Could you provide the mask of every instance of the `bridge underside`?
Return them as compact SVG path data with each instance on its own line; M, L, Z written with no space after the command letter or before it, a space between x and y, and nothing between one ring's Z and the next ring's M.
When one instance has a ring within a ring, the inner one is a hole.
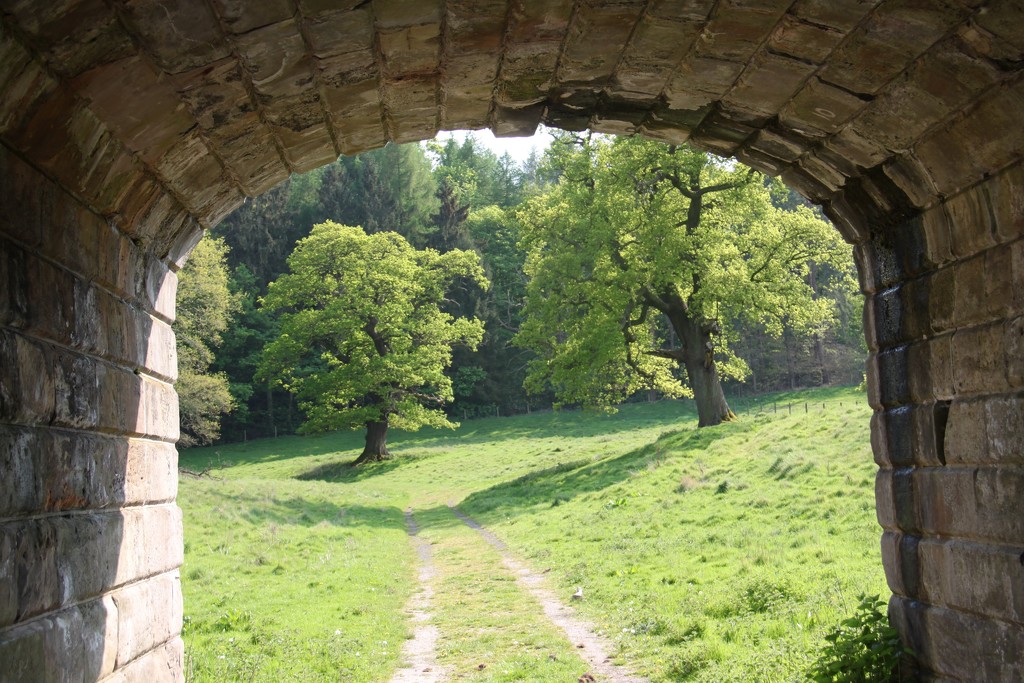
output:
M488 127L500 135L530 135L538 124L686 141L776 175L824 208L855 249L864 293L873 448L878 465L877 504L892 618L918 657L922 681L1018 681L1024 679L1024 376L1024 131L1024 6L1016 0L364 0L53 0L0 0L0 473L0 679L181 681L181 515L175 504L177 415L173 321L176 272L203 232L243 201L298 173L388 142L430 139L438 130Z

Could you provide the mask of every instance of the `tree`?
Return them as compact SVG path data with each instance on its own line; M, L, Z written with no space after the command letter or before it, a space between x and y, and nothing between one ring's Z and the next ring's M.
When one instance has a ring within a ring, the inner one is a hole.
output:
M770 191L761 175L734 163L685 147L636 138L614 139L560 135L547 154L547 163L561 172L559 183L528 202L520 213L529 282L524 322L516 340L541 356L529 367L528 386L535 391L551 384L560 400L608 407L647 387L673 397L693 393L702 427L734 418L721 387L721 375L742 379L747 366L731 352L732 320L754 321L776 336L786 323L804 334L819 327L830 315L828 302L816 298L807 282L808 262L832 260L842 247L837 233L805 207L785 211L772 204ZM684 370L688 389L676 377Z
M323 182L319 193L320 221L330 218L349 225L360 225L369 233L393 230L399 232L415 246L421 248L426 245L434 229L431 218L437 209L436 184L431 172L430 162L421 146L415 143L399 144L390 143L381 148L351 157L342 157L335 163L324 168Z
M413 430L422 426L455 427L439 408L452 398L452 380L443 372L451 364L452 346L462 344L475 348L484 335L481 321L453 316L441 308L447 290L455 279L466 278L485 288L488 284L475 253L455 250L442 254L430 249L416 250L401 236L390 231L367 235L362 228L327 222L316 225L288 259L290 271L270 284L263 306L280 311L281 335L265 348L260 370L261 377L275 379L296 395L308 418L299 430L306 433L366 427L366 445L356 464L389 458L386 441L389 426Z
M176 386L178 395L181 430L180 443L186 446L207 444L219 437L221 417L233 410L234 404L225 373L209 373L214 351L220 344L223 332L228 328L237 305L237 299L229 290L226 260L227 248L222 240L206 236L197 246L179 275L177 295L177 318L174 324L180 373Z

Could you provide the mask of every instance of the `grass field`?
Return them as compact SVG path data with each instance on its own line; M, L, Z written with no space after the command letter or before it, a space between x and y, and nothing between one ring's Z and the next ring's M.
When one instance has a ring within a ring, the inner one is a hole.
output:
M178 500L185 513L186 558L182 573L186 620L187 676L189 681L388 681L410 628L402 607L416 589L416 556L405 531L404 511L411 508L433 550L438 575L433 622L439 629L438 662L461 681L574 681L586 669L567 640L519 589L493 550L447 509L454 504L494 532L566 599L579 587L585 596L577 607L616 644L616 657L653 681L799 681L827 630L855 609L858 593L886 594L873 509L873 472L864 395L853 390L822 390L769 397L752 406L741 403L741 421L698 431L694 414L680 401L626 405L615 416L568 412L467 421L457 431L392 434L393 461L356 469L347 466L362 446L359 432L308 438L291 437L181 452L181 467L211 475L182 478Z

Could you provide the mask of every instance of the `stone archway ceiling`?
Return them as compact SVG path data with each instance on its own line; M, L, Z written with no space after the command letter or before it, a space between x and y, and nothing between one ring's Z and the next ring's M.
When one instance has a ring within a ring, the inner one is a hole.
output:
M5 142L130 233L143 224L163 238L189 234L190 215L209 228L244 199L266 191L286 177L383 144L432 138L438 130L489 127L499 135L529 135L540 122L566 129L645 135L677 142L688 141L782 177L810 198L823 203L857 236L844 189L854 184L884 212L901 201L924 207L1020 156L1020 112L1024 110L1021 64L1024 57L1024 13L1020 3L971 0L664 0L596 2L565 0L260 0L3 0L0 28L0 134ZM133 234L143 243L154 234Z

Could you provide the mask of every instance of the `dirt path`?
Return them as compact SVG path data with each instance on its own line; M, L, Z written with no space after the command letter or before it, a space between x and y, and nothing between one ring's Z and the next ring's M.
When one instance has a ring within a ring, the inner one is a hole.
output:
M436 661L436 644L438 637L438 628L430 623L431 615L430 610L434 592L433 585L436 574L429 542L419 537L419 528L410 509L405 512L407 531L415 547L419 562L418 578L421 588L410 600L406 608L414 627L414 637L403 644L402 657L407 666L396 670L389 683L441 683L448 678L447 673L443 667L439 667Z
M591 674L596 675L596 680L611 683L649 683L646 679L634 675L623 667L617 666L609 660L614 644L602 637L597 635L593 626L577 616L573 610L560 600L552 590L547 587L542 576L534 572L512 555L503 541L452 505L448 505L452 512L467 525L475 530L501 554L504 566L514 573L520 586L534 597L540 604L546 617L561 629L578 649L578 653L589 665Z

